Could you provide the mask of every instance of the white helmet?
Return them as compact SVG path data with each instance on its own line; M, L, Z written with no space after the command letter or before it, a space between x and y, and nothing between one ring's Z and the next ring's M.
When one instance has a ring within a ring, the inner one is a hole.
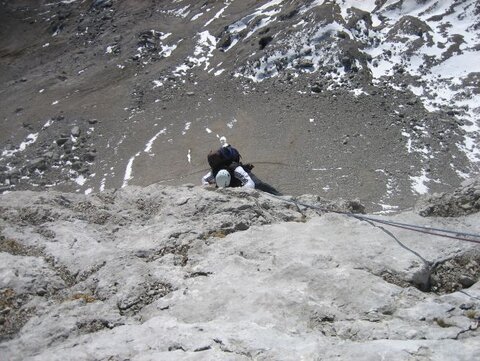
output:
M227 170L223 169L217 173L215 180L217 185L220 188L224 188L229 186L230 185L231 177L230 173Z

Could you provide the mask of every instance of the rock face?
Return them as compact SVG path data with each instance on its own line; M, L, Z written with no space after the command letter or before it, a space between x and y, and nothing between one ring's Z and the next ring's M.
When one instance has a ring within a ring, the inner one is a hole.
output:
M328 202L313 196L302 196L296 204L255 191L209 189L191 186L173 187L154 185L145 188L133 187L87 195L52 192L18 192L0 195L0 354L7 360L66 360L75 355L75 360L252 360L339 360L475 359L479 352L480 286L480 252L477 244L390 229L396 240L379 228L350 216L307 209L299 204L310 204L336 211L363 210L358 202ZM449 219L425 218L410 212L387 218L391 220L479 233L480 213Z

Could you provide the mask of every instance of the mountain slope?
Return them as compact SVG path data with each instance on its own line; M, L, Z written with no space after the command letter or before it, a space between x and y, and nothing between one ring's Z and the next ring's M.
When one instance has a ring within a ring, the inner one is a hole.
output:
M470 1L262 1L91 1L3 1L0 65L2 69L0 181L3 189L53 189L89 192L131 184L197 182L206 169L205 154L218 146L217 137L224 135L240 150L245 161L257 164L255 172L288 194L316 193L329 197L360 197L370 210L386 211L410 206L418 194L448 189L478 170L478 24L478 2Z

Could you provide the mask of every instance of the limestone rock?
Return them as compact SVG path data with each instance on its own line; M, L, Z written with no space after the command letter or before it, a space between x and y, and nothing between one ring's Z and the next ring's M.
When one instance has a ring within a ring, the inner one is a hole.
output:
M282 200L258 192L239 189L214 189L191 186L171 187L153 185L145 188L131 187L87 195L52 192L16 192L0 196L0 333L0 352L7 360L63 360L73 355L80 360L112 358L117 359L221 359L244 360L249 355L278 360L315 359L320 353L323 359L375 359L380 354L389 359L407 360L420 349L432 359L455 358L472 359L479 351L475 299L480 296L479 277L480 255L474 245L401 230L395 230L396 240L383 230L357 218L343 214L307 210L306 204L338 210L362 211L360 202L353 201L328 202L312 195ZM480 221L478 212L467 219L450 219L451 228L473 229ZM428 220L408 211L391 218L395 221L422 224ZM433 281L438 292L426 292ZM440 226L429 218L429 226Z

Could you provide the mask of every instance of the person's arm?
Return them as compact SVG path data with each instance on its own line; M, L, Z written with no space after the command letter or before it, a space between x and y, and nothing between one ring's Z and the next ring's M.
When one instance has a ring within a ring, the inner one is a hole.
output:
M254 189L255 188L255 184L251 178L245 170L240 166L239 166L235 168L234 172L234 176L241 181L242 187Z
M202 185L207 185L216 183L215 182L215 180L211 171L210 172L203 176L202 179Z

